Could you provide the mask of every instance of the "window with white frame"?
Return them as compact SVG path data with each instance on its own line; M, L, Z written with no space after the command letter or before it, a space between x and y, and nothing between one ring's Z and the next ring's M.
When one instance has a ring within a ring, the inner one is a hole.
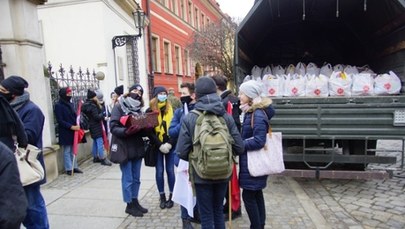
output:
M178 6L178 0L173 0L172 5L172 11L177 15L179 15Z
M184 54L185 66L185 74L186 76L190 76L191 75L190 72L190 65L189 52L188 50L184 50Z
M175 70L177 75L182 75L182 64L181 51L180 46L176 45L175 46L175 52L176 70Z
M205 28L205 16L202 12L201 17L201 24L202 28Z
M192 2L189 1L188 4L188 20L191 26L194 27L193 13Z
M151 49L152 55L152 68L154 72L161 72L160 63L160 55L159 42L159 38L156 36L152 36L152 51Z
M194 14L195 18L194 21L196 30L199 30L200 27L199 18L198 8L195 7L194 10Z
M172 68L172 59L171 50L171 46L169 41L165 41L163 42L164 48L164 72L167 73L171 74L173 73Z

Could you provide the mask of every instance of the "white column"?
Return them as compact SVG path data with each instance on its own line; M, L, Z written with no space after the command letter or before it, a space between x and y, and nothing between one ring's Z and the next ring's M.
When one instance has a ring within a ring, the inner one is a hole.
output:
M45 124L43 134L43 143L44 147L51 145L54 140L53 110L51 101L49 80L44 77L44 60L43 47L39 23L37 13L37 4L43 4L46 0L0 0L0 42L3 54L3 61L6 65L4 69L5 77L16 75L23 77L29 82L29 86L28 91L31 96L31 100L37 104L41 109L45 116Z

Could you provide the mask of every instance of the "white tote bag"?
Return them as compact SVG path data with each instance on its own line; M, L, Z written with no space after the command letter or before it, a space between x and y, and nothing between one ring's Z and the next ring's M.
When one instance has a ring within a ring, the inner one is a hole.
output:
M26 186L42 180L45 176L44 170L41 164L37 158L42 151L36 147L32 145L28 144L27 148L21 148L17 147L14 154L16 159L19 171L20 177L21 182L23 186Z
M282 132L271 132L271 129L269 129L269 132L266 137L266 143L264 147L258 150L247 151L248 159L248 169L251 176L256 177L266 175L282 173L285 169L283 158L282 137Z

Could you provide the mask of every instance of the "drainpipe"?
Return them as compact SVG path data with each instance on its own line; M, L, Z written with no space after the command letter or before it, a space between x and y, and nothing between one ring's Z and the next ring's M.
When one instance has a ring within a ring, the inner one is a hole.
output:
M149 90L149 97L152 98L152 96L154 85L154 72L153 67L152 48L152 43L151 26L152 22L151 21L150 4L150 0L146 0L146 5L147 11L146 9L147 15L149 20L147 37L148 41L149 65L148 82Z

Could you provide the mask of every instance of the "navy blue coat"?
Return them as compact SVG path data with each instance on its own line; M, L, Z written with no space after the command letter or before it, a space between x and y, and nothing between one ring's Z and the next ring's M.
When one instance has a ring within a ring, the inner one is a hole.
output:
M28 143L37 147L42 150L43 147L42 136L43 129L45 118L42 112L38 106L31 101L28 100L25 104L18 109L17 112L19 116L23 123L26 135L28 139ZM44 160L43 153L41 153L38 158L45 171L45 165ZM30 185L35 185L42 184L46 183L46 177L42 180Z
M245 149L244 153L240 155L239 162L240 169L239 172L239 183L241 188L249 190L260 190L265 188L267 184L267 176L253 177L249 174L248 167L248 161L247 150L256 150L264 147L269 126L269 120L273 117L274 113L274 109L271 105L271 99L264 98L261 103L252 105L251 109L245 114L241 133L243 141L244 141ZM253 124L253 129L251 123L252 115L254 115Z
M71 130L71 127L76 125L76 113L74 109L73 104L64 100L60 99L58 103L56 104L55 105L55 116L57 120L59 129L59 144L62 145L73 145L74 139L74 132L75 131Z

